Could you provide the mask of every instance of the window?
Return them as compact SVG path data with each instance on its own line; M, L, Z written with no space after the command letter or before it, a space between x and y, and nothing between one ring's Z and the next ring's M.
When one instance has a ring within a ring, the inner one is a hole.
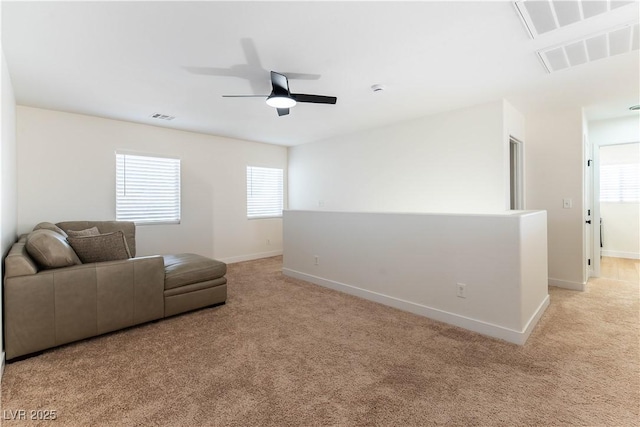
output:
M253 167L247 165L247 214L248 218L258 218L281 217L283 209L283 170L275 168Z
M602 165L600 169L600 202L640 202L640 169L637 164L629 163L627 164L616 164Z
M116 220L133 221L137 224L168 223L180 223L180 159L175 158L139 155L116 152Z

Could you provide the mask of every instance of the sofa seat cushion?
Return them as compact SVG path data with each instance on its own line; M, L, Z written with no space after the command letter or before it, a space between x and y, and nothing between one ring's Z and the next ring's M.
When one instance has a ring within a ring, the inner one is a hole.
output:
M165 290L177 288L195 283L213 280L223 277L226 273L226 264L222 262L209 258L195 254L187 254L168 255L164 255L165 275Z

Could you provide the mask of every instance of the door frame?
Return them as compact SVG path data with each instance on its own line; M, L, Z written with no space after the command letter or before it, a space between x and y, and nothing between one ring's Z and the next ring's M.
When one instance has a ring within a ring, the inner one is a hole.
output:
M524 210L524 149L524 145L522 141L510 135L509 140L509 210ZM515 147L515 162L512 160L512 147ZM515 178L514 180L512 166L515 164ZM513 195L515 189L514 202L512 207L512 193ZM515 187L512 185L515 180Z
M595 181L598 175L596 163L596 151L598 151L590 141L588 136L585 132L583 135L584 195L583 217L585 226L585 264L586 280L590 277L598 277L600 273L600 234L595 230L599 230L599 212L596 212L596 205L600 206L596 201L600 190L596 191L596 185L600 183Z

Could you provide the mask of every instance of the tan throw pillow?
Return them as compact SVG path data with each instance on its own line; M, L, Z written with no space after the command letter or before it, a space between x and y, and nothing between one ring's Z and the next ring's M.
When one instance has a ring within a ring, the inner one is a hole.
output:
M117 231L112 233L100 234L95 236L73 237L69 236L68 240L72 247L76 252L83 263L89 263L120 260L131 258L130 253L124 235L123 231Z
M30 256L43 268L58 268L81 264L80 260L65 238L59 233L46 229L39 229L30 233L27 237L25 247Z
M73 237L77 237L96 236L100 234L100 233L97 227L93 227L88 229L76 231L74 230L68 230L67 232L68 236Z
M56 232L60 234L64 237L66 238L67 237L67 233L60 228L58 227L54 224L50 222L41 222L35 226L33 230L44 229L50 230Z

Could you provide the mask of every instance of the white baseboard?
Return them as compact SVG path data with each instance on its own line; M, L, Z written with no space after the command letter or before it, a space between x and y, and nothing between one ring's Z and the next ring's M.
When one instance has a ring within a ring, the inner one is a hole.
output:
M523 345L549 304L549 296L547 295L529 321L523 331L519 331L452 313L371 291L286 268L282 268L283 274L288 276L369 300L385 305L426 317L495 338L501 339L516 344Z
M548 282L549 286L553 286L562 288L567 289L582 291L586 291L586 283L575 282L557 279L552 278L548 278Z
M529 337L542 316L550 304L550 298L548 294L547 294L539 306L529 320L527 324L522 333L522 339L523 337L522 343L518 343L523 345Z
M601 256L612 257L617 258L636 259L640 259L640 253L634 252L615 251L609 250L601 250Z
M275 251L265 252L232 257L222 258L216 258L220 261L229 264L241 262L254 260L264 258L283 255L283 250L279 250Z

